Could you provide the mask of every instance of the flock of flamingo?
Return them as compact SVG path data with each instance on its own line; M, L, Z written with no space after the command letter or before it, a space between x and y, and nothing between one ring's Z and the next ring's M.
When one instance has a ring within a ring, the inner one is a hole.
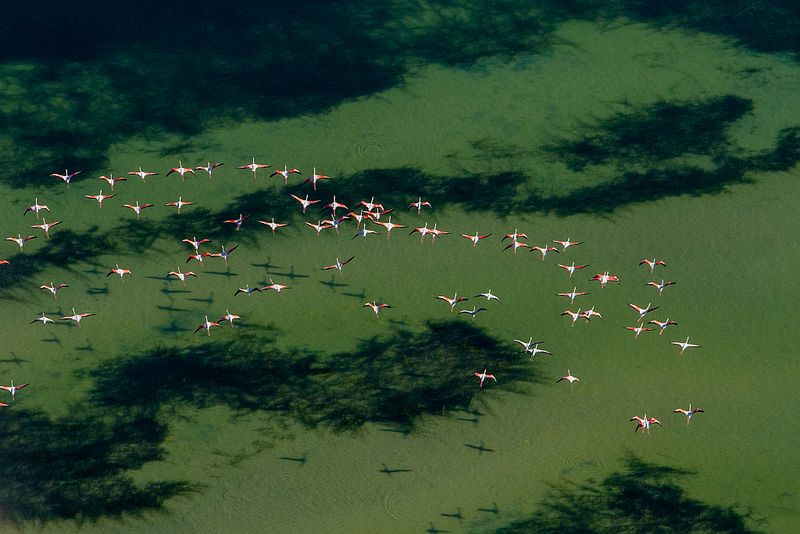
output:
M305 225L314 230L318 236L324 231L332 229L338 233L342 222L349 220L356 222L356 233L351 237L364 239L379 232L366 226L368 222L384 228L387 240L393 230L407 227L391 221L392 209L386 209L372 197L369 201L363 200L352 210L345 204L337 201L335 194L331 202L323 205L322 210L329 210L330 217L316 222L306 221ZM516 229L511 233L505 234L500 243L510 240L503 250L512 250L515 255L521 248L540 253L542 262L550 252L560 254L583 243L570 239L553 241L549 244L531 246L522 240L529 237ZM645 307L630 302L629 306L637 313L635 324L626 328L634 333L634 340L642 333L656 330L644 324L657 326L659 336L678 323L667 318L663 321L651 320L644 322L647 315L659 308L648 303ZM198 239L194 236L181 240L193 248L185 263L196 260L201 266L207 257L221 258L227 264L229 255L235 251L238 245L228 249L223 245L219 252L200 251L201 246L212 241L207 238ZM43 231L46 239L50 237L50 230L62 222L57 220L47 221L42 212L51 210L37 198L23 213L33 212L43 222L29 226ZM179 166L170 168L166 175L177 174L184 182L187 174L195 175L196 171L205 172L211 178L216 169L224 164L219 162L185 168L179 160ZM209 337L212 329L226 322L232 326L241 317L226 310L226 314L212 322L206 314L204 321L194 330L195 334L204 330ZM87 199L95 200L102 209L103 202L115 196L114 186L127 178L111 174L98 178L108 184L111 192L104 195L102 188L97 195L84 195ZM581 308L564 310L561 315L570 317L572 326L581 319L589 322L594 317L603 318L593 307L585 310ZM423 225L412 229L408 235L419 234L421 242L429 235L432 241L451 233L440 229L435 223L431 229L427 222ZM274 291L279 293L289 287L275 282L270 277L268 286L238 288L235 293L250 296L257 292ZM528 341L513 339L532 360L537 354L552 354L539 346L544 341L534 341L532 336ZM660 420L646 415L629 418L636 423L635 430L649 431L653 424L661 425ZM598 282L601 289L610 283L621 284L618 276L606 272L594 274L589 280ZM454 296L439 295L434 298L445 301L453 313L458 304L470 299L455 292ZM252 173L255 180L259 170L267 169L272 165L259 163L253 158L251 162L237 167ZM309 208L323 200L290 194L306 214ZM80 328L82 319L96 315L92 313L78 313L72 307L72 315L61 317L61 321L71 321ZM20 234L5 239L15 243L23 254L25 244L38 236ZM286 185L292 174L302 174L299 169L285 167L273 171L270 176L282 176ZM330 179L328 175L318 174L316 168L302 183L309 183L315 192L318 182ZM419 197L406 206L421 215L423 209L432 208L431 203ZM140 203L137 199L134 204L121 204L134 212L138 221L143 210L155 206L150 203ZM50 175L63 181L69 189L72 180L82 172L65 170L63 174L55 173ZM496 377L485 369L472 374L482 389L487 379L496 382ZM569 292L556 293L560 297L568 298L573 305L577 298L590 294L575 287ZM338 256L333 264L322 266L322 270L341 270L355 258L351 256L343 261ZM251 215L239 214L237 218L225 219L222 223L233 225L238 232ZM647 266L651 274L659 267L666 267L666 261L646 258L638 264ZM689 409L677 408L673 412L685 415L688 424L696 413L703 413L703 409L689 405ZM182 272L179 268L166 274L186 284L187 277L198 277L193 271ZM374 301L362 303L378 318L381 311L392 306ZM108 271L107 276L119 276L124 284L126 275L132 277L131 271L116 265ZM57 293L69 285L53 282L39 286L57 298ZM475 246L493 234L474 234L458 234ZM185 201L181 195L177 200L164 205L175 208L178 215L184 207L194 205L194 201ZM569 265L555 264L566 271L571 279L576 272L589 266L576 264L573 260ZM137 176L144 182L159 172L144 171L140 165L137 170L128 172L128 176ZM646 284L655 288L661 297L665 288L676 283L662 279L658 282L652 280ZM279 223L272 219L258 221L274 233L289 223ZM488 308L473 306L472 309L461 309L457 313L470 315L473 319ZM690 343L688 337L683 341L671 341L680 348L680 352L701 346ZM13 400L17 392L30 384L14 385L13 380L10 386L0 386L11 394ZM569 370L555 382L581 382ZM487 303L499 299L491 290L472 297L486 299ZM31 322L45 324L57 322L43 313ZM10 264L12 260L0 260L0 265ZM8 407L8 404L0 402L0 407ZM343 214L337 215L337 210L343 210Z

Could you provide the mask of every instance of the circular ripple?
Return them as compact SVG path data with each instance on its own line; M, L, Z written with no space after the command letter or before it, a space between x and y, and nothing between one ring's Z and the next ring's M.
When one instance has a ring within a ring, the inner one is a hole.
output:
M393 493L387 495L384 500L384 508L387 514L391 517L396 520L401 521L402 519L395 509L395 502L398 497L399 493Z
M565 470L571 472L575 472L591 474L595 474L603 472L606 467L604 462L597 458L591 456L578 453L567 457L565 461L566 466Z
M381 141L373 139L362 139L353 143L353 150L361 158L369 160L376 159L382 156L386 145Z

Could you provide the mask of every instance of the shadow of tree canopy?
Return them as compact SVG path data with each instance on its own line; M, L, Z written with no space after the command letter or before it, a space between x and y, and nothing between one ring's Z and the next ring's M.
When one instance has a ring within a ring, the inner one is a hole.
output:
M582 139L557 141L547 150L562 160L572 171L583 171L587 166L614 163L620 166L643 165L652 165L686 155L708 155L723 159L729 150L735 148L727 133L728 128L735 122L753 110L753 101L732 95L725 95L698 101L678 102L661 102L627 113L616 114L604 120L594 119L583 123L579 129L586 132Z
M794 0L678 0L670 2L653 2L645 0L572 0L568 1L546 1L537 6L550 16L559 20L579 19L593 21L613 21L621 17L631 20L669 29L679 28L722 35L733 39L737 44L758 52L777 53L788 53L796 59L800 50L800 12Z
M554 24L539 12L510 0L468 0L457 5L442 0L329 2L318 0L298 4L248 0L231 4L180 1L167 4L149 0L132 4L91 1L82 4L80 16L64 4L47 0L32 8L7 10L0 42L0 90L4 104L0 109L4 130L0 138L0 159L6 163L0 180L13 187L26 187L34 176L41 176L43 185L59 183L46 175L67 168L85 171L79 180L105 168L107 147L134 135L154 138L195 135L210 123L253 119L270 120L321 112L346 100L374 93L402 83L409 68L426 63L466 66L483 57L546 49Z
M564 216L580 213L609 214L623 206L683 195L699 196L724 192L730 185L753 183L753 173L787 171L800 162L800 126L781 130L773 148L749 154L730 137L729 128L753 108L752 101L731 94L697 101L681 102L661 102L604 119L585 120L577 138L557 140L546 147L546 152L573 170L581 171L602 166L614 177L609 180L553 194L536 188L525 173L512 170L496 173L476 173L463 169L454 176L430 175L414 168L372 169L339 179L336 192L342 198L361 198L365 192L376 197L387 207L403 207L421 194L435 206L460 205L469 210L491 212L499 216L535 212L554 213ZM483 160L503 160L512 149L500 143L474 142ZM697 163L697 156L705 158Z
M175 402L200 408L222 404L236 411L263 411L289 417L311 427L321 426L337 430L356 430L367 422L390 423L411 428L422 415L441 414L443 409L466 409L481 392L470 373L488 368L506 385L534 379L532 368L517 358L508 359L509 348L476 327L459 321L431 322L419 333L399 328L386 337L362 341L353 352L326 355L299 349L283 351L276 347L275 333L264 333L262 329L241 329L233 336L190 347L163 347L109 361L88 373L95 383L91 398L93 404L104 407L133 406L146 412Z
M149 462L163 459L162 443L166 435L167 429L146 412L124 409L102 414L88 410L75 412L63 418L53 419L38 411L13 408L3 412L3 431L0 436L4 459L0 467L3 483L0 487L0 519L18 525L30 521L75 520L79 522L161 510L166 499L196 490L190 484L177 481L137 483L126 473Z
M536 510L528 517L496 530L496 534L526 533L537 534L569 532L623 534L663 532L733 534L757 533L751 525L754 521L751 512L742 512L733 507L725 507L705 503L688 495L678 482L680 477L693 473L685 470L649 463L632 455L627 458L625 468L598 481L591 478L581 484L567 481L552 486Z

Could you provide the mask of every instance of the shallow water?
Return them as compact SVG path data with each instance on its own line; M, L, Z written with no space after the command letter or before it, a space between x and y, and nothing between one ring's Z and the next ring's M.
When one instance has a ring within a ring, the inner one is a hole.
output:
M770 532L791 532L800 522L797 493L794 338L782 317L791 309L791 267L799 252L793 241L798 204L797 151L785 129L800 126L794 60L747 50L724 37L657 27L620 18L605 24L559 20L545 42L521 39L487 57L444 60L427 50L406 56L404 68L358 87L332 87L327 100L298 88L298 111L265 105L248 89L235 113L210 91L197 98L197 125L170 130L163 108L140 120L141 132L104 133L104 108L131 104L115 95L108 67L101 60L87 64L80 82L109 88L109 102L90 89L82 134L105 133L78 162L97 166L67 188L25 159L42 153L37 146L20 146L22 125L3 139L12 175L2 181L0 227L10 236L35 223L23 210L36 195L63 224L25 246L24 260L7 242L3 294L3 381L31 382L5 411L7 460L0 500L9 529L46 531L239 530L281 532L460 532L497 530L536 511L553 483L602 479L626 468L625 457L694 471L680 483L697 502L752 512L751 527ZM313 206L305 219L287 193L313 190L234 168L254 157L281 169L283 164L330 175L315 197L354 204L373 195L394 210L393 221L412 227L429 222L454 233L432 244L398 231L356 240L352 223L318 237L301 222L319 218ZM502 250L501 235L516 228L528 234L531 245L569 237L585 242L555 257ZM473 294L490 289L502 299L474 318L451 313L435 295ZM122 174L141 165L162 173L144 183L131 176L101 208L82 195L98 193L100 173ZM680 322L661 337L649 331L633 340L630 303L659 305L653 317ZM227 269L217 258L185 265L190 250L180 238L211 235L210 252L239 243ZM576 287L592 293L574 306L596 306L604 318L570 326L559 293ZM225 161L212 178L163 176L178 161ZM72 306L98 314L80 326L26 324L38 314L66 315ZM27 83L23 73L42 68L41 58L11 58L2 67L5 82ZM213 321L227 309L242 316L242 325L191 335L206 313ZM235 289L271 279L292 287L283 294L234 295ZM511 340L533 336L554 354L529 361ZM635 434L628 418L645 412L663 422L648 435ZM70 118L58 99L75 97L54 81L48 112ZM480 389L467 378L486 364L499 380ZM586 279L608 269L623 283L601 289ZM164 278L168 270L190 268L199 274L185 285ZM420 194L435 206L420 216L403 208ZM671 410L691 404L706 409L689 424ZM179 196L198 202L177 215L161 205ZM220 222L241 212L254 215L238 233ZM274 217L292 224L273 235L254 219ZM393 305L376 320L362 304L373 299ZM121 203L154 202L138 222ZM36 286L52 281L69 283L56 300ZM590 265L570 279L553 264L574 262ZM663 278L679 282L660 296L644 282ZM669 264L652 276L639 260L656 256ZM135 273L124 282L105 275L116 262ZM703 346L680 355L669 341L687 338ZM356 257L341 273L319 270L337 258ZM475 248L456 233L493 233ZM113 492L128 482L155 498ZM569 368L582 383L553 383ZM11 100L19 106L38 104L24 92ZM26 479L18 477L20 466L38 468ZM112 67L124 68L123 57L111 55ZM249 338L253 350L235 343Z

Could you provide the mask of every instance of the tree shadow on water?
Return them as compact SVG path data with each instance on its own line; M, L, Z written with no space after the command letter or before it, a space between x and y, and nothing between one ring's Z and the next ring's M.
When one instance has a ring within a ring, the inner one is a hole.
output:
M181 141L200 132L206 127L248 120L275 120L323 112L346 100L368 95L402 84L408 70L427 63L468 66L483 57L546 49L555 24L540 12L512 1L467 0L456 5L442 0L329 2L314 0L298 5L284 2L245 0L234 4L142 1L133 4L90 1L83 4L80 18L57 1L7 11L0 40L0 86L5 102L0 114L5 129L0 135L0 159L7 163L0 181L13 187L26 187L32 176L41 176L42 184L58 185L48 174L68 168L85 172L78 180L107 166L107 147L135 136L158 140L178 138L172 147L198 149ZM192 34L190 39L179 38L176 28ZM64 38L65 20L69 25L69 38ZM259 24L243 25L245 20L258 20Z
M414 333L397 327L388 337L365 340L352 352L327 355L300 349L282 350L277 348L275 334L245 327L239 330L235 338L216 340L198 346L157 348L138 355L109 361L88 373L95 381L91 402L103 407L134 406L144 410L155 410L164 405L185 403L198 408L224 404L235 411L263 411L292 418L309 427L319 426L339 430L356 430L368 422L402 425L410 429L421 416L441 414L443 405L455 409L468 407L482 391L470 376L473 371L489 368L505 384L532 380L533 369L516 358L509 360L507 347L476 327L459 321L428 323L422 332Z
M139 468L145 463L162 459L163 453L160 445L166 436L166 428L146 412L134 410L118 410L107 419L100 414L78 411L59 419L51 419L41 412L17 408L4 412L0 444L4 457L1 468L3 483L0 487L0 515L4 520L18 525L30 521L75 520L81 522L161 510L166 499L198 489L187 483L176 481L135 483L126 471Z
M626 459L625 468L598 481L591 478L581 483L567 481L552 486L535 511L529 516L496 530L496 534L524 533L539 534L568 532L622 534L662 532L749 534L759 532L751 525L756 522L751 512L741 512L734 507L713 505L691 497L679 483L680 477L690 475L691 471L648 463L632 455Z
M387 206L404 206L421 195L435 206L459 205L469 210L488 211L500 216L518 213L543 212L566 216L579 213L609 214L622 207L682 195L701 196L721 193L733 185L754 183L756 174L791 170L800 160L800 126L787 128L779 132L774 148L748 153L732 139L730 128L753 108L753 102L733 94L694 101L660 102L606 118L586 118L574 136L553 141L545 147L545 152L575 172L584 172L611 178L581 187L564 186L546 191L536 186L525 172L518 170L478 173L462 169L454 175L431 175L414 168L370 169L341 179L336 193L343 198L356 198L360 195L373 195ZM483 142L475 144L484 160L505 158L508 148Z

